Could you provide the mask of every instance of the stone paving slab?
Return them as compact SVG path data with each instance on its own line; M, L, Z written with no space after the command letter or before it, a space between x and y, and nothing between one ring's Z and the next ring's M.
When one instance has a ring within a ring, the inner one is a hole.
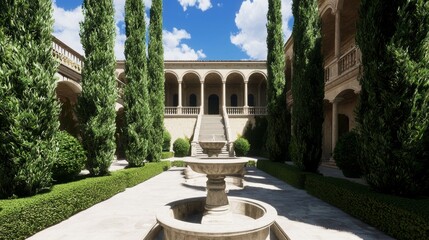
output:
M200 178L185 180L182 174L183 168L173 168L163 173L90 208L77 214L62 222L38 233L28 239L35 240L80 240L97 239L110 240L142 240L156 221L156 210L162 206L177 199L205 196L205 184L206 178ZM374 228L352 217L338 209L320 200L309 195L305 191L294 188L279 180L255 168L248 168L245 178L245 188L241 189L237 187L228 185L228 196L248 197L263 201L275 207L279 215L277 221L291 239L309 239L322 240L345 239L349 240L360 239L392 239Z

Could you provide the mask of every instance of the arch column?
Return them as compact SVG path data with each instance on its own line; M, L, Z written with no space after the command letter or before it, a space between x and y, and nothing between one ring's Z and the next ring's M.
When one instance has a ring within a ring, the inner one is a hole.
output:
M204 114L204 83L205 82L201 81L201 103L200 110L200 114Z
M224 109L226 106L226 81L223 80L222 83L222 105Z
M339 103L344 99L340 98L335 98L332 102L332 130L331 128L332 134L332 140L331 144L332 144L331 151L333 154L334 148L335 150L336 143L338 139L338 103Z
M248 114L248 80L246 81L244 81L244 114Z
M181 114L182 112L182 80L181 78L178 82L178 114Z

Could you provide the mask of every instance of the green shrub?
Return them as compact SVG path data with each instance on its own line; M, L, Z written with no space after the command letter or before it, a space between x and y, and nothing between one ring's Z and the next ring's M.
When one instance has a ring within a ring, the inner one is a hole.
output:
M250 144L249 144L248 140L242 137L239 137L239 138L235 140L234 145L234 150L236 154L236 156L245 156L248 152L250 148Z
M398 239L429 239L429 199L410 199L383 194L375 192L368 187L363 185L354 183L347 180L340 179L315 175L307 175L305 185L307 192L323 200L324 201L337 207L349 214L369 224Z
M285 164L277 162L273 162L265 160L259 160L257 163L257 168L275 177L280 179L293 186L300 189L304 189L305 185L305 180L307 174L308 176L308 173L301 172L298 168L292 165Z
M347 133L340 137L340 138L336 144L334 151L334 157L336 164L343 172L344 176L353 178L357 178L362 176L362 171L359 164L359 156L360 152L359 147L359 137L357 133L352 131Z
M187 156L190 148L189 140L188 142L187 140L182 138L178 138L178 140L177 138L173 144L173 148L174 154L176 157L182 157Z
M170 151L171 139L171 135L166 128L165 130L164 128L163 137L163 145L162 150L163 152L167 152Z
M178 160L174 160L176 161L171 162L171 166L180 167L186 167L186 163L184 161Z
M2 206L2 211L0 211L0 239L24 239L50 226L60 222L79 212L111 197L116 194L125 190L125 188L134 186L160 173L166 168L170 167L170 162L161 162L159 163L149 163L144 166L146 167L121 170L113 173L109 176L93 178L89 178L79 181L63 184L55 185L51 192L34 196L34 197L10 200L0 200L0 206Z
M173 152L162 152L161 157L161 159L166 159L171 158L175 155L174 154Z
M86 157L85 153L79 141L68 133L64 131L58 131L55 136L58 143L58 156L53 165L52 170L52 175L53 179L59 182L65 182L73 180L80 172L84 166Z
M256 167L257 164L256 161L252 160L249 160L246 165L246 167Z

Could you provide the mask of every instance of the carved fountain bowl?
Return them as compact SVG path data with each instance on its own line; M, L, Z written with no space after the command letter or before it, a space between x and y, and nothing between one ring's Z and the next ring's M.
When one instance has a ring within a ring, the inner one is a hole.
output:
M223 146L228 142L224 141L200 141L199 143L201 147L202 148L206 150L219 150L223 148Z
M211 158L201 158L197 159L188 159L184 161L193 170L196 172L209 175L229 175L238 174L242 172L245 165L248 161L247 159L233 158L221 158L215 159Z

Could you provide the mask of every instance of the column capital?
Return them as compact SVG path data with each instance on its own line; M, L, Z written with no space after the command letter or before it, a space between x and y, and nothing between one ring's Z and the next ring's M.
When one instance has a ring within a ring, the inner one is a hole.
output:
M341 97L338 97L334 98L335 99L328 101L333 104L335 103L335 104L339 103L345 99Z

